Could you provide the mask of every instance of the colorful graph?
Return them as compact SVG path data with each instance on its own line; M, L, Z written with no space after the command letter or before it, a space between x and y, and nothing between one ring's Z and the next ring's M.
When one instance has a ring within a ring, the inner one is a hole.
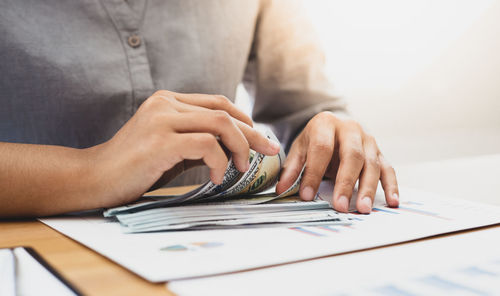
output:
M424 204L420 202L410 201L405 201L400 204L414 205L417 205L421 206Z
M497 277L498 275L498 274L489 270L486 270L476 266L471 266L462 270L462 272L470 276L488 276Z
M366 293L357 293L363 295L365 294L372 295L376 294L381 295L398 295L402 296L423 295L499 295L500 284L499 280L500 270L496 264L496 259L486 261L475 265L462 266L462 268L449 270L436 273L423 274L417 277L402 278L395 282L385 282L378 285L368 285L362 288ZM338 294L344 295L342 292ZM348 295L351 293L344 293Z
M223 245L223 243L219 242L195 242L190 244L205 248L213 248L218 247Z
M392 214L399 214L398 212L391 210L380 208L373 208L372 211L375 212L382 212Z
M326 225L321 225L323 226L306 227L308 228L302 227L294 227L290 228L291 230L304 234L317 237L322 237L329 236L332 234L341 232L340 231L340 229L332 226Z
M423 206L424 204L420 202L410 201L406 201L401 203L402 204L398 208L378 207L374 207L371 211L376 213L379 212L391 214L400 214L400 211L408 212L410 213L427 216L445 220L452 220L452 219L442 216L438 213L416 208L417 207L405 206L408 205ZM358 215L364 215L356 211L355 212L351 212L351 214Z
M431 275L420 279L425 284L431 286L436 289L443 290L443 292L459 291L463 292L467 292L478 295L487 295L487 293L477 289L470 287L466 286L466 285L449 280L436 275Z
M223 243L219 242L191 242L193 243L183 244L175 244L160 248L161 251L171 251L175 252L182 251L195 251L201 249L207 249L219 247L223 245Z
M289 229L302 233L310 235L320 237L325 235L316 232L308 229L306 229L302 227L293 227Z
M188 249L189 248L183 245L171 245L162 248L159 250L166 251L187 251Z
M364 219L357 217L350 217L349 220L362 221L364 221Z
M331 232L338 233L340 230L336 228L326 225L327 226L320 226L317 228L321 229Z
M392 210L390 210L386 208L374 207L373 209L372 207L372 212L382 212L392 214L399 214L399 213ZM356 211L349 212L351 213L349 214L358 215L368 215L360 212L356 210ZM353 218L351 219L355 219L357 218ZM363 221L362 219L359 221ZM358 217L357 219L359 219Z
M403 206L399 206L399 208L397 209L404 211L412 213L421 215L428 216L445 220L452 220L452 219L445 217L444 217L437 213L419 209L417 209L410 207Z
M375 291L377 294L393 296L412 296L416 295L401 288L393 285L387 285L385 286L379 287L374 289L374 293Z
M318 237L326 237L330 236L334 233L338 233L342 230L355 229L359 229L356 225L365 225L371 219L372 215L379 217L386 216L392 216L392 215L401 217L401 219L405 219L407 213L426 216L446 220L453 220L443 216L437 212L429 211L422 202L405 201L397 208L393 208L381 205L374 207L371 215L363 214L356 211L349 212L347 218L354 224L350 225L344 225L335 227L327 225L300 227L293 227L289 229L306 235ZM356 223L361 222L360 224Z

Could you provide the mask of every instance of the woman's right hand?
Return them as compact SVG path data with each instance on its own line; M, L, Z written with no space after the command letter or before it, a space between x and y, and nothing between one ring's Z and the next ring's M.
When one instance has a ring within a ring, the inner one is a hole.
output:
M221 182L228 164L228 159L221 145L231 152L236 168L243 172L249 169L249 149L268 155L276 155L279 151L279 144L271 141L252 128L252 120L223 96L198 94L183 94L162 90L155 93L143 103L132 118L108 141L102 144L88 149L91 161L94 165L97 179L95 196L101 199L101 207L109 207L133 201L144 193L163 175L162 181L167 181L179 174L188 166L188 161L202 160L210 169L210 180L217 184Z

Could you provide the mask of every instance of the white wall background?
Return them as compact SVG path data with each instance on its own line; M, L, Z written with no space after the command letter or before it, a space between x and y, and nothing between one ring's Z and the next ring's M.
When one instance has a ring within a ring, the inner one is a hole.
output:
M500 153L500 1L490 0L337 0L333 1L310 0L304 2L322 40L327 56L328 71L339 95L349 102L351 113L367 127L377 138L386 155L396 164L490 153Z
M327 54L328 71L340 95L349 102L352 114L361 121L378 137L381 147L398 163L485 153L500 152L500 1L490 0L380 0L326 1L314 0L305 2L312 20L315 24L322 40Z

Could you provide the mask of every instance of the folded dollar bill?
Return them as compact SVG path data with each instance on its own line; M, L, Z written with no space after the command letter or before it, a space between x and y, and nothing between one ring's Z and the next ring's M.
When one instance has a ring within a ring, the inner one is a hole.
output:
M209 204L160 208L133 213L119 214L115 216L128 233L175 230L198 229L231 228L237 226L245 226L250 227L266 225L270 226L297 225L302 223L317 224L327 223L347 225L351 222L331 209L329 203L320 199L310 202L304 202L295 197L278 201L272 201L264 204L250 205L243 204L239 205L227 204Z
M305 166L296 180L289 188L279 195L275 194L275 187L286 156L282 148L276 156L266 156L251 150L249 155L250 165L249 170L243 173L238 171L231 158L221 184L215 184L209 181L193 190L181 195L150 195L134 203L109 209L104 212L104 217L115 217L128 232L142 232L193 229L229 228L247 226L277 226L302 224L315 225L319 223L350 224L334 211L326 201L316 200L312 202L304 202L297 198L289 198L297 195ZM264 133L266 137L274 141L279 142L270 129L264 129Z
M160 196L162 195L148 195L148 197L131 204L119 207L112 208L105 211L105 217L111 217L121 213L127 213L140 211L153 208L178 205L191 203L222 202L237 204L240 203L251 204L267 202L279 198L295 195L298 191L302 172L292 186L280 195L274 194L274 188L285 160L285 155L283 149L276 155L268 156L251 150L249 158L250 162L250 166L249 170L243 173L238 171L231 158L226 171L222 183L218 185L209 181L195 189L182 195ZM274 141L279 142L270 129L263 130L266 137Z

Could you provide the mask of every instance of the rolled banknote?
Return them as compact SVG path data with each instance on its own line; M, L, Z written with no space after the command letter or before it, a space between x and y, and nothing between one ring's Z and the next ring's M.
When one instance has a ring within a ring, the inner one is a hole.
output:
M172 206L196 202L222 201L232 199L233 203L246 204L255 204L267 202L275 199L290 196L297 194L302 174L302 172L292 186L280 195L274 194L274 189L285 160L285 153L281 147L279 154L272 156L266 156L251 150L249 155L250 165L249 170L243 173L238 171L231 158L226 171L222 183L218 185L208 181L197 188L187 193L181 195L161 196L148 195L147 199L143 199L128 205L108 209L103 213L107 217L111 217L118 214L135 212L159 207ZM272 131L268 128L261 128L261 132L269 139L278 143L278 140ZM268 192L271 188L273 192ZM257 194L264 192L266 194Z

